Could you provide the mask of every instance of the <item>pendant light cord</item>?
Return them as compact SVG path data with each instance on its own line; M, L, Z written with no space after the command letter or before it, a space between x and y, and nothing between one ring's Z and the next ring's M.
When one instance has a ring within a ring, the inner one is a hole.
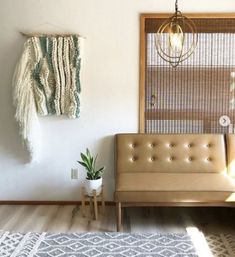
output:
M178 10L178 0L176 0L175 3L175 11L177 14Z

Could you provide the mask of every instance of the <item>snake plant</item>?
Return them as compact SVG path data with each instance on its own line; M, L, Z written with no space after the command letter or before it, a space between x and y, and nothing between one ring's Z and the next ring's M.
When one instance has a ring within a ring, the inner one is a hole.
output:
M101 178L103 172L105 168L106 167L102 167L98 169L96 167L96 162L98 155L95 156L95 158L92 156L89 150L90 149L86 149L86 153L80 153L81 159L81 161L76 161L85 168L87 172L87 176L86 179L91 180L96 180L100 178Z

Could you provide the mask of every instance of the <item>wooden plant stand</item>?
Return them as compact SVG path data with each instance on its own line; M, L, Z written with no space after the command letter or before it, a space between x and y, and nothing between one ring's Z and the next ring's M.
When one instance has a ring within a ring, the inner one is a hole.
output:
M85 217L85 209L86 201L89 201L90 209L91 216L93 214L93 210L94 210L94 219L97 220L98 218L98 202L100 199L102 207L102 212L104 212L105 206L103 190L103 184L102 187L101 192L98 196L96 193L96 190L93 190L93 196L90 196L86 194L85 189L86 188L82 187L82 206L81 210L82 212L82 216ZM93 209L92 206L92 204L93 205ZM93 204L92 203L93 201Z

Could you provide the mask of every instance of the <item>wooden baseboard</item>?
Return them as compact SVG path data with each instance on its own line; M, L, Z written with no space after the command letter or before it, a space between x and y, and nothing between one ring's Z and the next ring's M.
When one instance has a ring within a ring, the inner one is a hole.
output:
M176 203L128 203L122 203L122 207L235 207L235 204L227 203ZM17 200L0 200L0 205L81 205L81 201L37 201ZM105 205L110 206L114 206L117 204L113 201L105 201ZM89 204L88 200L87 202L86 200L86 204ZM100 205L101 203L99 200L98 204Z
M33 201L11 200L10 201L6 200L7 201L1 201L0 199L0 205L81 205L81 201ZM105 205L109 205L111 206L116 204L112 201L107 201L106 200Z

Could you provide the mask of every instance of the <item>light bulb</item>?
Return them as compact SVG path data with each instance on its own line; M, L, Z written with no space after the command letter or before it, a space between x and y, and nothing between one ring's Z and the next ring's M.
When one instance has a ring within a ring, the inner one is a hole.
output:
M171 23L170 27L169 40L170 46L172 50L177 52L181 52L183 48L183 32L181 26L176 23Z

